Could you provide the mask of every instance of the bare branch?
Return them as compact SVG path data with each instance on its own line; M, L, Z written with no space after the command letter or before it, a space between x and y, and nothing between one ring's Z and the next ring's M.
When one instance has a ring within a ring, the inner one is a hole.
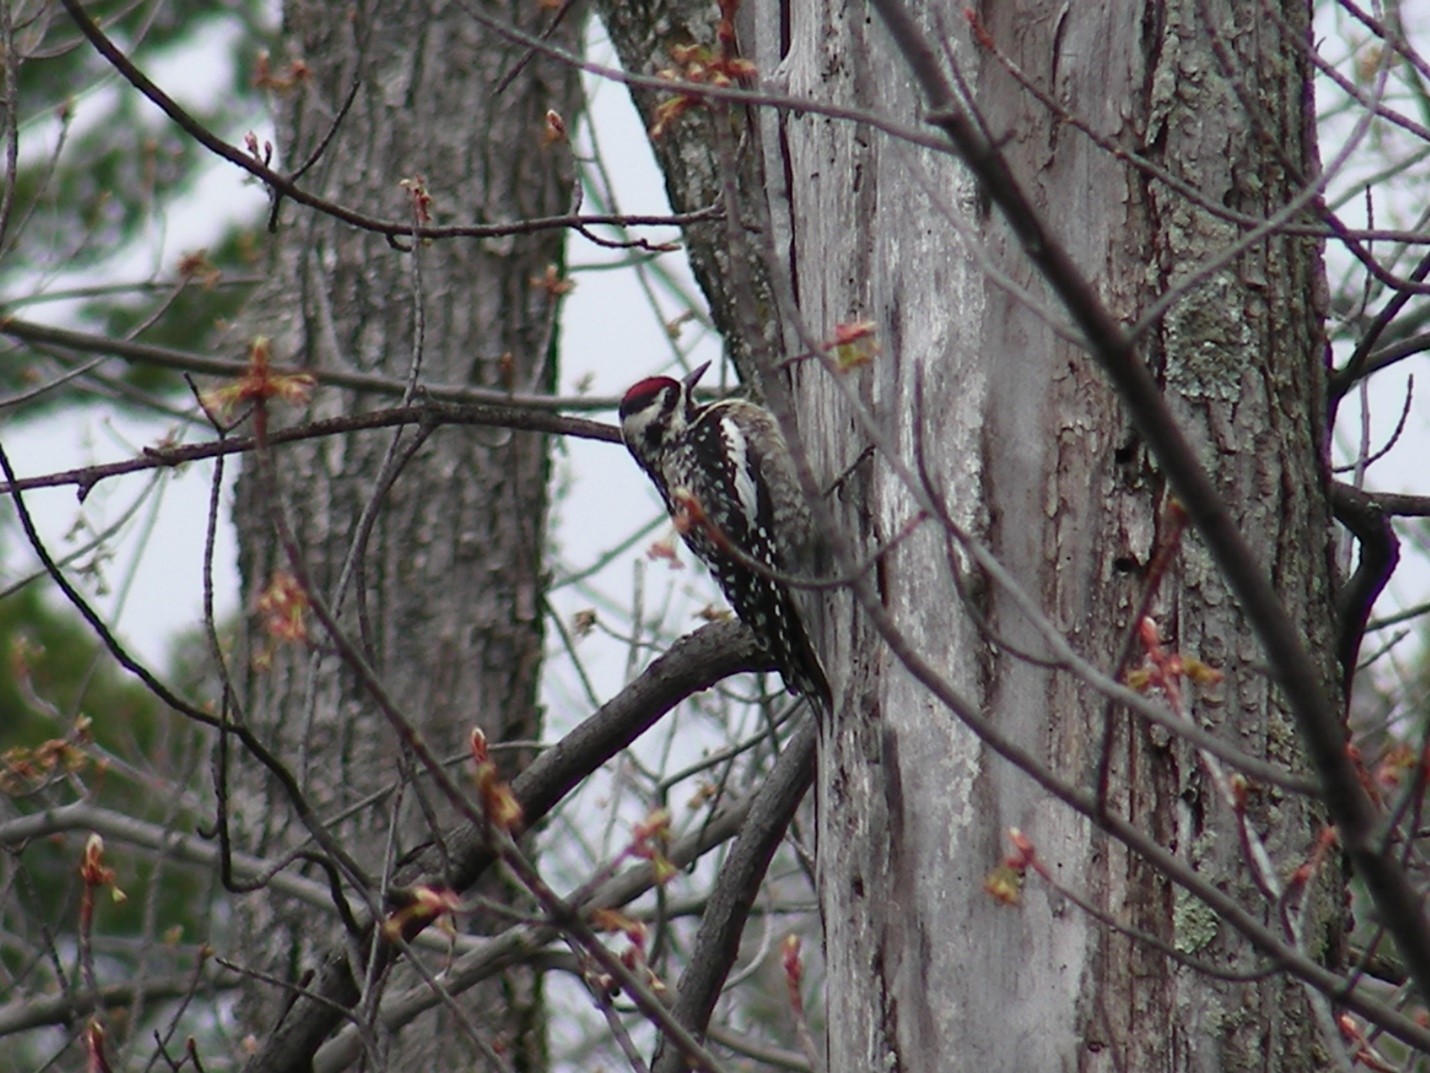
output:
M248 359L222 359L162 346L117 340L110 337L49 326L10 317L0 317L0 333L35 343L48 344L81 352L111 355L126 361L226 378L241 377L249 367ZM421 388L427 397L440 401L489 403L543 410L613 410L620 400L596 396L563 397L506 392L455 385L424 383ZM302 371L312 375L317 383L385 396L401 397L408 389L405 379L339 369L303 370L275 365L272 372L279 375Z
M673 1008L675 1018L698 1036L703 1036L725 980L735 960L748 916L771 860L813 778L817 734L814 724L807 721L785 748L774 769L753 800L750 815L720 873L710 897L687 969L679 984ZM652 1063L653 1073L679 1073L685 1066L680 1052L663 1041Z
M446 227L414 227L411 223L383 220L355 211L312 193L252 155L220 139L150 80L102 31L77 0L62 0L63 6L94 48L135 88L158 107L187 134L210 151L256 177L274 192L366 231L384 235L391 239L411 237L423 239L496 237L583 226L605 225L632 226L679 226L714 219L718 214L710 209L671 216L580 216L566 215L491 225L461 225Z
M146 981L129 981L101 986L95 991L77 990L49 996L28 995L0 1006L0 1037L49 1025L66 1025L95 1010L132 1006L141 995L149 1000L178 998L192 993L196 984L192 975L176 975L150 979ZM235 979L227 974L210 973L202 982L204 989L227 991L235 986Z
M734 621L711 624L681 639L648 667L641 676L512 780L511 788L529 825L538 822L582 780L653 725L682 699L736 672L769 669L748 630ZM307 990L315 997L299 996L282 1021L268 1035L250 1067L268 1073L300 1073L341 1019L333 1007L350 1007L357 999L347 947L339 942L328 952ZM443 838L451 857L445 869L435 850L397 877L402 885L425 883L465 890L473 886L495 859L481 825L467 825Z

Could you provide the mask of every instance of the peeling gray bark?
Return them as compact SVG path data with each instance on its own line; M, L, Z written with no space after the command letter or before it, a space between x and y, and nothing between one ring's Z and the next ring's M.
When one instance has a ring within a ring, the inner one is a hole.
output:
M827 952L830 1069L1322 1069L1327 1057L1300 988L1279 977L1248 985L1214 982L1104 928L1035 880L1017 909L998 905L982 891L982 880L1007 852L1006 829L1022 828L1061 881L1124 921L1224 968L1247 964L1242 944L1165 880L989 753L898 666L844 596L827 599L820 645L840 699L819 759L820 871ZM1094 366L1009 286L1061 318L1000 219L989 215L958 165L849 124L807 114L763 119L767 175L791 177L772 202L783 270L795 281L803 318L827 338L839 322L868 318L878 325L882 357L847 379L908 465L919 447L953 518L979 535L1083 654L1110 671L1139 593L1165 499L1163 486ZM1324 494L1322 290L1318 252L1309 242L1277 237L1246 252L1171 309L1146 346L1253 545L1260 549L1333 685L1331 529ZM1220 72L1195 2L1121 6L1039 3L985 5L981 15L996 47L1098 132L1147 153L1220 204L1268 215L1297 190L1297 178L1277 164L1271 143L1314 172L1303 69L1290 42L1233 5L1208 5L1271 139L1261 140ZM1130 321L1189 270L1216 254L1239 233L1165 188L1142 179L1053 117L965 37L962 5L927 5L919 17L960 67L1015 174L1114 312ZM1091 691L986 642L961 608L942 541L926 526L886 558L877 576L884 605L921 651L1007 733L1077 786L1096 785L1105 706ZM1226 672L1224 684L1196 695L1195 716L1254 754L1303 768L1293 725L1260 671L1260 650L1204 551L1190 536L1153 612L1178 649ZM1115 712L1109 803L1254 907L1265 903L1247 879L1233 822L1189 748ZM791 92L908 119L920 114L915 86L863 4L762 5L757 56L762 73L780 68ZM878 455L849 473L830 502L861 557L895 536L914 513L912 499ZM818 474L843 475L868 443L827 379L804 379L799 422ZM1255 801L1254 823L1284 873L1303 859L1321 819L1303 803L1269 791ZM993 585L975 594L1000 637L1015 648L1046 649L1006 594ZM1328 955L1337 920L1328 909L1311 914L1310 953ZM1304 34L1308 11L1287 4L1285 19Z
M536 688L543 641L541 598L549 457L544 437L442 428L415 449L382 495L360 553L354 554L363 518L391 465L392 435L364 434L283 448L273 454L280 493L315 588L330 604L341 600L341 621L436 756L461 754L474 727L494 741L540 738ZM550 61L535 59L499 98L492 89L524 51L485 32L453 4L386 5L355 15L349 7L290 0L274 70L302 57L313 77L279 100L281 147L289 166L305 158L326 134L354 77L361 81L352 109L305 182L333 200L391 219L409 216L402 180L424 176L438 222L515 220L567 210L574 172L567 147L543 144L543 114L553 108L574 125L581 103L576 73ZM285 206L257 331L273 337L277 357L309 368L374 371L404 378L420 352L420 379L537 392L555 387L556 299L535 281L564 262L561 233L418 245L414 253L309 212ZM288 760L308 799L348 851L374 879L433 836L433 819L450 823L452 811L404 753L378 708L336 657L278 645L269 670L246 667L246 717L273 751ZM462 1006L518 1070L545 1068L545 1043L537 976L518 970L461 998ZM276 897L245 898L239 961L288 980L300 980L316 950L343 941ZM235 764L234 820L242 845L273 860L308 838L272 780L245 757ZM250 610L275 572L289 566L267 520L268 490L249 466L240 482L236 506L245 607ZM470 1052L445 1011L392 1040L387 1069L431 1069ZM245 1018L258 1033L268 1030L289 996L255 983L244 1001ZM304 415L276 414L286 420L351 412L382 403L356 393L322 389ZM533 34L549 15L529 4L509 14ZM555 38L565 48L579 41L579 19L570 19ZM268 644L250 619L249 657ZM528 758L506 752L500 763L514 773Z

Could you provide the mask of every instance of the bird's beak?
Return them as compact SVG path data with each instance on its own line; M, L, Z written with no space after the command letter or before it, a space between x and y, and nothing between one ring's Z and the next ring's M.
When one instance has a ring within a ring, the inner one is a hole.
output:
M709 367L712 362L707 362L700 365L693 370L684 378L683 383L687 392L691 392Z

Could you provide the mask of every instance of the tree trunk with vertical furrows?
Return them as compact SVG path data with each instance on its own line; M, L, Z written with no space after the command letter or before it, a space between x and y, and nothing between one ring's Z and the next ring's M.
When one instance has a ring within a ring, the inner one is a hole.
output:
M495 742L539 739L538 674L541 663L549 443L534 434L446 427L421 440L414 431L362 433L273 450L272 484L252 464L243 471L236 502L245 607L251 612L275 575L292 568L269 520L275 501L289 519L305 572L434 756L463 755L473 728ZM581 107L577 72L538 57L497 94L497 85L523 60L524 48L486 33L456 5L415 3L364 9L289 0L273 71L301 58L308 74L277 96L279 151L290 168L312 155L336 122L336 133L301 182L331 200L384 219L409 220L418 183L430 194L433 222L510 221L562 213L570 207L574 170L569 147L542 137L548 108L575 124ZM497 238L391 242L307 209L284 203L273 242L272 279L250 328L273 339L275 359L316 370L344 370L521 392L550 392L556 384L556 333L565 237L557 230ZM246 719L277 756L296 758L292 772L312 809L371 880L379 898L395 865L454 819L452 809L311 616L312 649L274 643L255 614L247 620ZM539 977L519 969L459 997L466 1019L520 1071L546 1067ZM244 898L238 961L292 983L302 982L314 952L339 937L312 929L309 913L267 893ZM312 843L276 781L246 756L234 762L234 813L241 844L270 858ZM390 1040L377 1030L374 1043L393 1070L475 1067L482 1061L450 1011L441 1009ZM280 989L254 981L240 1010L255 1031L270 1031L289 999ZM390 405L392 399L323 387L302 416L316 418ZM360 1018L381 987L399 987L404 977L370 981L353 966ZM539 5L517 5L505 15L534 34L551 18ZM577 47L580 19L571 17L553 36L560 47ZM509 751L498 756L508 775L530 757ZM358 87L347 115L339 111L353 81Z
M1280 974L1244 983L1213 979L1109 928L1030 875L1018 907L1000 904L982 889L1020 828L1057 881L1122 922L1220 970L1251 967L1245 944L1200 903L987 748L905 670L844 591L825 596L820 643L838 699L819 751L819 863L827 952L829 1069L1308 1070L1326 1067L1325 1043L1301 985ZM827 501L859 562L906 530L918 509L889 452L992 552L1078 652L1110 675L1144 589L1147 568L1169 515L1170 492L1094 362L1059 330L1069 320L998 214L955 159L841 120L795 111L763 118L761 132L781 268L795 284L803 320L828 339L838 323L873 321L882 351L870 366L843 375L883 434L875 451L828 374L807 363L795 377L801 436L822 479L839 480ZM1013 174L1113 314L1128 324L1245 232L1115 158L1020 86L1003 59L1100 136L1141 152L1218 206L1265 218L1286 203L1317 168L1303 50L1310 23L1306 5L1284 4L1280 28L1227 3L985 4L976 44L960 4L920 6L916 18L960 72ZM1252 546L1259 552L1334 690L1332 532L1325 489L1323 289L1318 247L1311 239L1275 235L1242 251L1179 295L1140 343ZM1092 689L1019 653L1048 654L1044 640L999 582L969 570L967 613L954 577L968 562L927 522L883 557L874 575L879 601L914 649L1031 757L1080 790L1106 779L1107 803L1257 914L1269 910L1249 878L1235 820L1191 746L1106 702ZM1221 684L1186 691L1190 716L1252 754L1304 770L1294 723L1264 671L1260 647L1203 545L1188 533L1150 611L1168 645L1223 672ZM914 80L872 9L837 3L760 5L753 42L760 71L782 70L790 93L912 121L923 107ZM1247 815L1284 876L1307 857L1324 817L1304 799L1268 788L1253 795ZM1329 957L1339 919L1320 904L1308 915L1307 954Z

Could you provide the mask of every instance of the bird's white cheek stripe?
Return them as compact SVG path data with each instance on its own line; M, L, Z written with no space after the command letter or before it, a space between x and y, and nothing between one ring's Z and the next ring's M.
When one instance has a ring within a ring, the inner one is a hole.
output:
M748 519L752 529L758 524L758 492L749 463L748 444L744 434L732 420L721 420L722 435L726 442L735 488L744 518Z
M673 434L674 408L671 398L664 394L647 403L644 407L626 415L621 423L623 441L648 465L655 462L654 452L663 447L663 440ZM670 425L666 430L659 429L661 424Z

